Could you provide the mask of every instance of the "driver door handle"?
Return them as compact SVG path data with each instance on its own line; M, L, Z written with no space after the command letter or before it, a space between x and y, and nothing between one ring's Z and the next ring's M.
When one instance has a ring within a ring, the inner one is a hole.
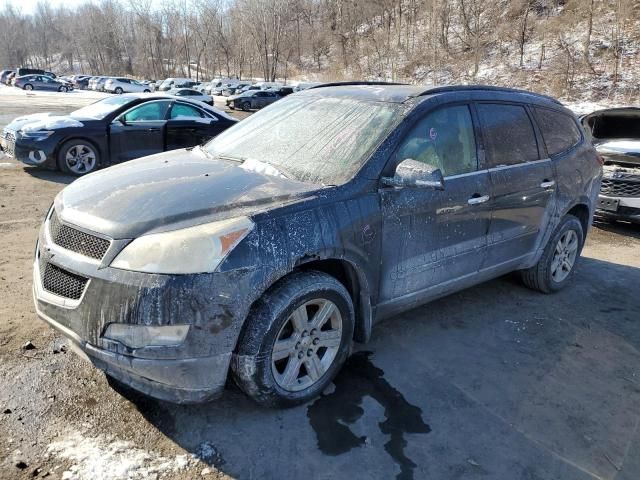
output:
M486 202L490 199L490 195L476 196L475 195L468 199L468 204L471 205L476 205L481 204Z
M540 185L540 187L544 189L548 189L554 187L555 185L555 181L550 181L545 179Z

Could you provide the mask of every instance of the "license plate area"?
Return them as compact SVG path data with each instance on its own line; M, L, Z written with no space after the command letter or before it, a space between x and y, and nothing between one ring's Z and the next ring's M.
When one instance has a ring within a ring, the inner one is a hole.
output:
M617 212L617 211L619 207L619 199L605 198L599 198L598 201L598 208L606 211Z

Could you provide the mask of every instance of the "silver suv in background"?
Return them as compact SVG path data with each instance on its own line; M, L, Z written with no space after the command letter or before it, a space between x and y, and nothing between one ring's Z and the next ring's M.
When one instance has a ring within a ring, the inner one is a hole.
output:
M582 118L583 125L591 134L593 142L604 163L602 184L599 197L597 215L610 220L621 220L640 224L640 108L631 107L600 110L592 113Z

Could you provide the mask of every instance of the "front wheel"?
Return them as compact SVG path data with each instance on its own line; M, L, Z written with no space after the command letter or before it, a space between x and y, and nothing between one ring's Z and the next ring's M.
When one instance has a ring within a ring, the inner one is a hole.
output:
M93 144L85 140L80 139L76 140L71 140L63 144L59 151L57 161L59 169L63 172L77 176L81 176L90 173L96 169L98 164L99 158L97 149Z
M243 111L249 111L251 108L251 104L249 102L246 102L242 103L241 107Z
M581 222L574 215L565 215L548 242L538 263L531 268L521 271L523 281L527 287L545 293L554 293L565 287L574 274L584 242L584 233Z
M269 407L288 407L309 401L321 393L333 379L345 361L350 351L354 328L354 310L351 298L345 287L333 277L321 272L311 271L291 274L278 282L256 304L247 319L232 365L233 376L240 388L258 403Z
M68 87L62 86L60 87L59 87L58 91L61 92L67 92L68 89L66 88Z
M151 93L150 90L146 89L142 92L145 93Z

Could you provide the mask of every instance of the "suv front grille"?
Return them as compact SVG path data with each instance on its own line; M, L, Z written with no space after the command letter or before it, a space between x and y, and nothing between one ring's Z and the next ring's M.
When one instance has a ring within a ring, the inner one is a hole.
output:
M609 178L602 178L601 191L602 194L616 197L640 197L640 182L636 182Z
M110 245L110 241L84 232L60 223L54 210L49 220L51 238L55 244L61 247L88 257L100 260L103 258Z
M78 301L81 297L88 280L87 278L74 274L45 261L40 257L39 264L43 288L50 293L66 298Z

